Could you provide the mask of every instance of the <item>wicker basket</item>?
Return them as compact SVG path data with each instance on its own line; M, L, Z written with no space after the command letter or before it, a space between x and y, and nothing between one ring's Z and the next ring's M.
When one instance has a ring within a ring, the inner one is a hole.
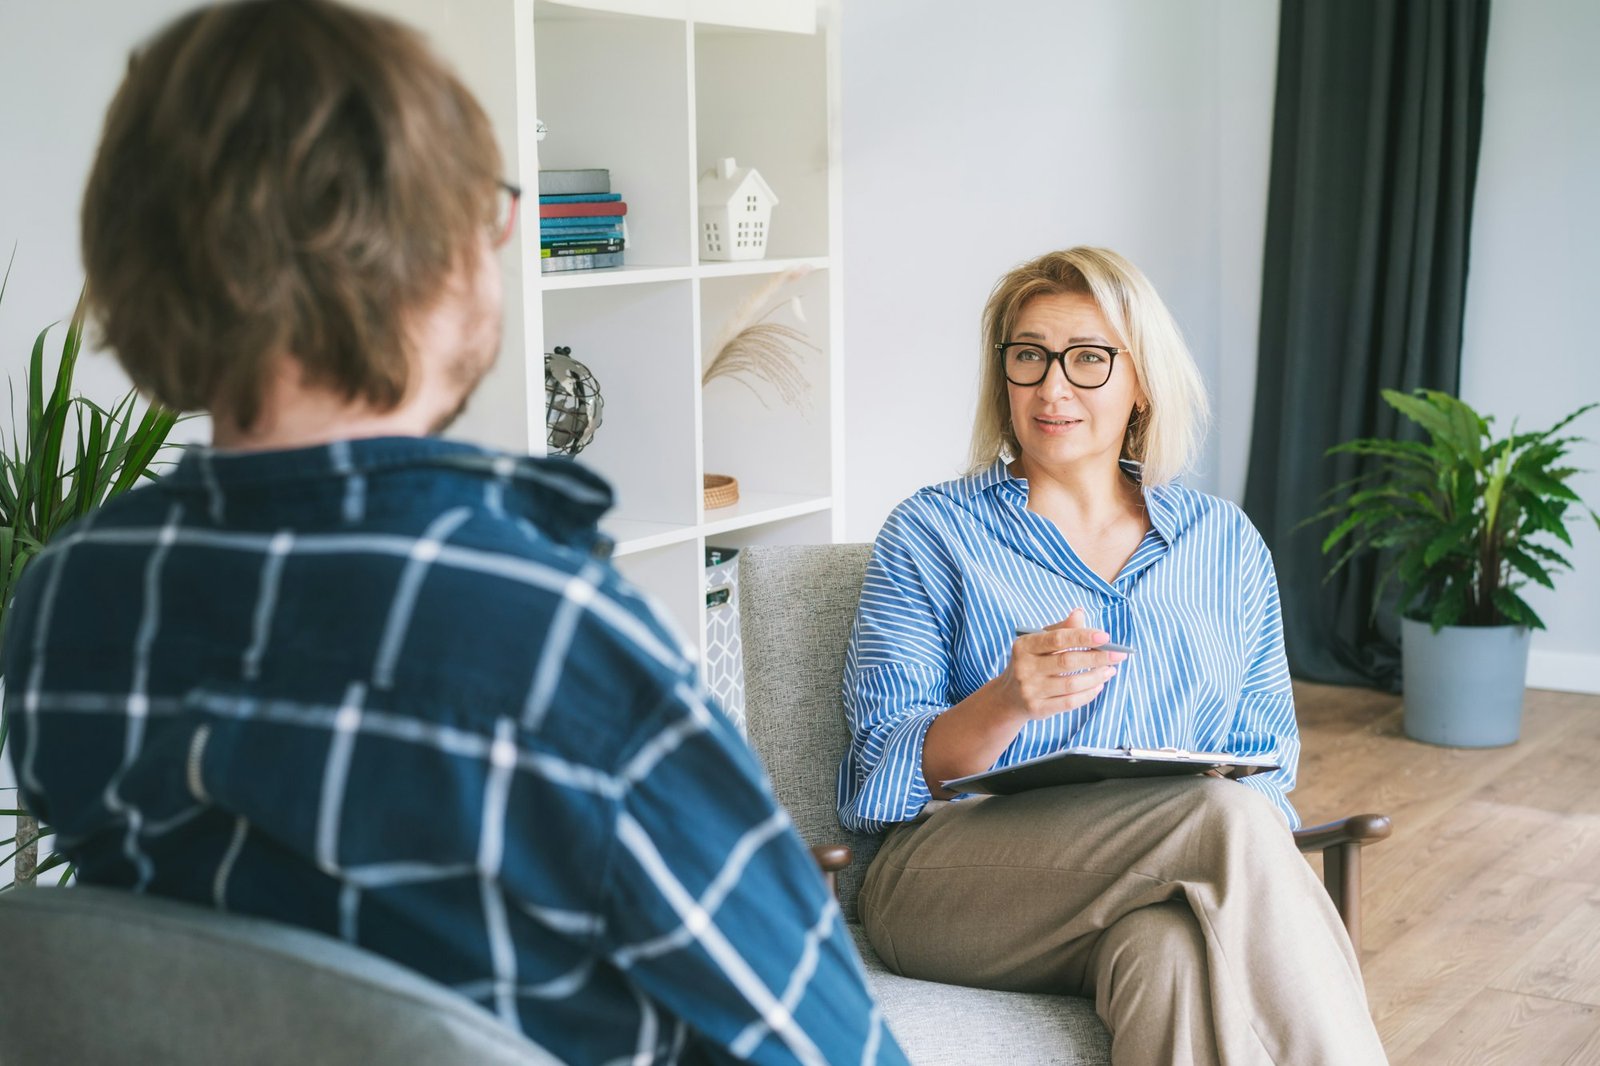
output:
M738 482L735 478L725 475L708 473L703 476L703 486L704 508L711 509L729 506L736 503L739 498Z

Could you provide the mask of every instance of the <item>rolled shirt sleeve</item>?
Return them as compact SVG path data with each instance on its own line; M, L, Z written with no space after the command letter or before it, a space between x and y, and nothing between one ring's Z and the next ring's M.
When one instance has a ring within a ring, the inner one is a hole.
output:
M1280 764L1280 769L1242 778L1241 783L1268 796L1292 828L1300 826L1300 818L1287 796L1295 786L1301 745L1295 713L1292 684L1285 652L1279 592L1271 554L1257 532L1247 524L1241 568L1242 592L1242 629L1248 649L1240 697L1229 737L1229 753L1244 755L1272 755Z
M867 570L858 613L847 653L842 700L852 740L839 774L838 805L841 824L851 831L874 832L915 817L932 798L923 774L923 741L934 719L951 705L951 641L946 614L954 598L951 584L928 564L938 558L937 544L902 507L891 516L880 535Z

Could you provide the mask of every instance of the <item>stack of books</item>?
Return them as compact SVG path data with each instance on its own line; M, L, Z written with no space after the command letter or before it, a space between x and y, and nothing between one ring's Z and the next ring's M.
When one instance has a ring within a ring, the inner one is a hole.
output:
M625 217L628 207L619 194L611 192L609 171L604 169L540 170L539 175L539 205L542 273L622 266L626 241Z

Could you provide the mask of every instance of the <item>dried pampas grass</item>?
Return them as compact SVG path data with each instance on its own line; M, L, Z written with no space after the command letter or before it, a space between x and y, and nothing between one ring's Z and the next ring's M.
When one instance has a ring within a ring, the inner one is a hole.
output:
M770 406L753 382L758 380L771 386L783 402L804 411L808 405L810 384L804 373L800 348L821 351L801 330L787 324L765 321L779 309L787 305L801 322L805 321L799 296L777 303L761 311L783 286L808 274L810 267L802 267L775 275L743 301L719 333L711 349L715 353L703 369L702 386L719 377L727 377L745 386L765 406Z

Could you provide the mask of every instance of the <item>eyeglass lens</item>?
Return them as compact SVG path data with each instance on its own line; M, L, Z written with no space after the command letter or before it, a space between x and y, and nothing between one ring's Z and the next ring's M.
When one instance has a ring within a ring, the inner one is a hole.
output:
M1065 374L1069 382L1081 388L1099 388L1109 380L1113 364L1112 354L1103 348L1082 346L1069 348L1060 353L1053 353L1038 345L1022 343L1006 344L1002 350L1005 375L1013 384L1024 386L1037 385L1046 378L1051 361L1059 357Z

